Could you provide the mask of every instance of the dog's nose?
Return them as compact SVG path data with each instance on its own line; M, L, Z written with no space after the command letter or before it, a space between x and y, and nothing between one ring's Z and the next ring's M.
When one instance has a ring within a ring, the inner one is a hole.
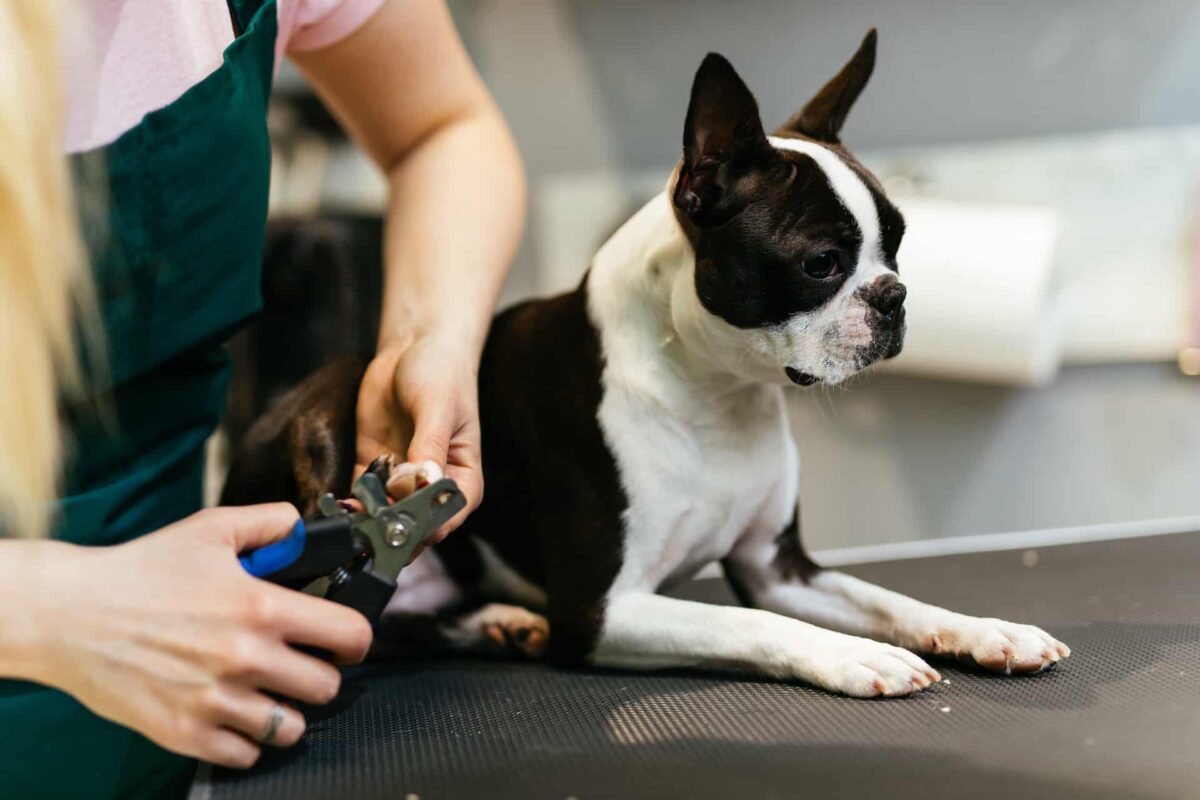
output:
M907 294L906 287L893 275L889 274L877 279L868 293L867 298L869 305L880 313L885 321L894 321L902 311L902 307Z

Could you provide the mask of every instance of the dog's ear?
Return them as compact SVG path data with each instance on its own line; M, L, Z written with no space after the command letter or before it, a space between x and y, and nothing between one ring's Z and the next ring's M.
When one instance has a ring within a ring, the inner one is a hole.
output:
M876 53L877 32L873 27L866 35L856 53L836 76L832 78L804 108L792 117L781 127L780 131L798 133L819 141L835 144L839 143L839 133L852 106L864 88L873 71Z
M673 198L676 208L699 228L719 224L737 211L732 189L737 180L746 175L773 152L764 133L755 99L729 62L718 54L709 52L700 66L694 79L683 135L683 159Z

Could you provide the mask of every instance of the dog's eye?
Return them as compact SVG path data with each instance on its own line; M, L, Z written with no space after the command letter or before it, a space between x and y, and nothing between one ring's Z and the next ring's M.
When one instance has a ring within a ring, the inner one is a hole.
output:
M837 251L829 250L804 259L801 266L805 273L814 279L825 279L836 276L840 271L840 259Z

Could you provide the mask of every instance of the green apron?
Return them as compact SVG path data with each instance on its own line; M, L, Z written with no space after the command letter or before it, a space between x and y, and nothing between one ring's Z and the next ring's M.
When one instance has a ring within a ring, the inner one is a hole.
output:
M76 172L97 155L104 165L108 222L102 238L89 245L106 339L108 387L101 391L107 415L78 408L65 414L75 456L69 461L56 538L87 545L119 543L167 525L201 508L205 445L222 412L230 368L221 341L260 306L261 255L266 221L270 166L266 113L273 73L276 27L275 0L228 0L237 38L225 51L222 65L168 106L153 112L101 152L75 157ZM93 715L67 695L28 683L1 681L0 686L0 798L51 797L89 798L182 796L195 762L163 751L139 735Z

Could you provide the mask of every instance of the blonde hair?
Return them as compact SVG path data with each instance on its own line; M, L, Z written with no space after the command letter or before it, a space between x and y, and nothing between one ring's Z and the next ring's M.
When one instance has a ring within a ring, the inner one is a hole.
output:
M75 320L94 322L94 293L79 237L67 165L61 147L62 115L60 20L63 11L61 0L0 0L0 375L5 386L0 391L0 531L23 537L45 536L51 524L51 503L58 490L63 452L59 418L61 396L80 387Z

